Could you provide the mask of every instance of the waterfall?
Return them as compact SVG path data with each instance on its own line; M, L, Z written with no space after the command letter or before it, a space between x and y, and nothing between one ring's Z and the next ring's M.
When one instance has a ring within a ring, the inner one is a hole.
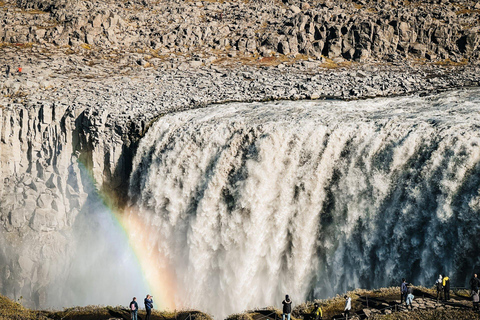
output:
M164 261L157 262L171 269L177 286L176 299L177 305L198 308L219 317L251 308L272 305L279 307L284 295L290 294L295 304L310 298L324 298L355 288L371 288L399 284L402 277L415 284L432 286L439 273L448 273L455 285L464 285L475 267L480 267L480 119L480 89L450 92L424 97L415 96L354 101L293 101L258 103L232 103L167 115L159 119L143 138L134 161L129 193L132 210L149 228L149 248L159 251Z

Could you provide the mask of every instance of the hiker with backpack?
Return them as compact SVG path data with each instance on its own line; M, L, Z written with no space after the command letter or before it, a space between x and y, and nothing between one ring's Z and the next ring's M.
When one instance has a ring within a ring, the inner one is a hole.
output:
M145 320L149 320L151 315L151 309L153 309L153 301L152 298L154 297L148 294L147 295L144 301L146 311L146 315Z
M450 280L448 276L444 276L443 279L442 283L444 292L444 300L446 301L450 300Z
M129 308L131 312L131 319L133 320L137 320L138 310L138 305L136 301L136 297L133 297L133 298L129 305Z
M291 316L292 306L292 301L289 297L289 295L286 295L285 298L286 299L282 301L283 307L283 309L282 320L286 320L285 319L286 316L288 320L290 320Z
M436 298L437 300L438 301L442 294L443 288L443 279L441 273L435 284L437 292Z

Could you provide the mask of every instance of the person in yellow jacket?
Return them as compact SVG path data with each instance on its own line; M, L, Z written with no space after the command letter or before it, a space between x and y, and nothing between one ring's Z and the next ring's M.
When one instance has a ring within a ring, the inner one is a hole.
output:
M322 320L323 315L322 310L318 303L314 303L314 307L313 311L311 315L311 319L314 320Z
M450 280L448 276L444 276L443 278L443 282L444 296L444 300L447 301L450 299Z

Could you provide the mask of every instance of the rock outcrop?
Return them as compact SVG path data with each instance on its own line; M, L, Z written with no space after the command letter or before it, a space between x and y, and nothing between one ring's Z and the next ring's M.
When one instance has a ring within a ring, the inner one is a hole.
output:
M107 50L126 49L131 51L149 49L161 53L195 54L204 51L219 50L266 57L277 54L290 55L304 54L315 59L324 57L357 61L394 61L407 58L434 61L449 59L459 61L463 59L478 60L480 56L478 48L480 39L478 21L480 6L475 1L394 1L386 3L382 1L330 1L300 2L296 0L263 2L255 1L184 2L176 0L162 1L123 1L113 2L103 1L41 0L30 1L22 0L4 2L5 9L1 13L0 41L14 44L37 43L52 43L59 46L96 46Z

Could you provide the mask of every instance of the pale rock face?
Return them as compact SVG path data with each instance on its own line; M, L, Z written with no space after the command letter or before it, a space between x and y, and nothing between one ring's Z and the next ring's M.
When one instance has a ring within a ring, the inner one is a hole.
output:
M120 154L112 139L99 140L97 135L87 130L91 122L86 120L84 113L78 110L74 112L51 103L19 108L0 108L0 285L7 295L18 300L20 296L25 305L36 307L43 306L48 298L46 287L52 280L60 281L65 272L69 255L73 254L71 246L72 227L87 198L87 191L84 187L82 173L84 167L89 167L100 188L105 174L115 166ZM106 115L95 115L97 128L103 131Z

